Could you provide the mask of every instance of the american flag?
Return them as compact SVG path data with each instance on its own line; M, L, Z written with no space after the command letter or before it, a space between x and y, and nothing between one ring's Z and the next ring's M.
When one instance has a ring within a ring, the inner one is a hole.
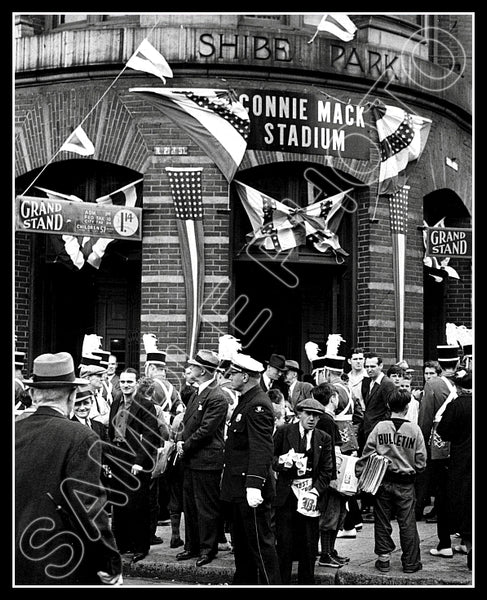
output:
M212 159L228 181L232 180L244 156L250 131L250 119L247 111L237 98L235 93L231 90L206 89L202 88L189 89L145 88L132 88L128 91L138 93L178 126Z
M390 224L392 237L393 279L394 283L395 303L396 337L396 341L397 361L403 360L404 342L404 315L405 293L405 273L406 241L408 210L408 202L409 186L404 186L389 197Z
M202 168L187 168L165 167L168 175L173 199L181 251L182 267L185 285L187 308L187 353L190 357L194 357L201 321L200 309L203 300L205 267L204 260L204 245L202 187Z

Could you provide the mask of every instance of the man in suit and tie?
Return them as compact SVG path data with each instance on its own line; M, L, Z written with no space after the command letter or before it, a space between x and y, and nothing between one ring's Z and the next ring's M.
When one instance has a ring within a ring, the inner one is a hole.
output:
M386 376L383 372L383 359L374 352L370 352L365 355L365 367L368 377L363 379L361 389L363 401L365 406L363 420L359 427L358 433L359 447L363 448L366 442L368 436L378 422L389 418L390 414L388 406L388 398L390 394L396 387L391 379ZM363 522L373 522L372 510L374 497L364 494L361 501L362 517Z
M324 411L324 406L319 402L311 397L300 402L296 408L300 421L277 428L274 438L274 453L273 468L277 473L276 496L273 503L276 509L277 552L279 559L282 584L289 585L291 581L293 557L296 553L298 560L298 585L311 585L315 583L314 575L319 536L319 515L322 508L323 495L334 475L333 448L331 435L315 428ZM302 454L305 460L303 464L289 459L290 450Z
M292 409L295 410L296 406L300 401L311 397L311 392L313 388L312 383L299 381L299 378L303 372L297 361L291 360L286 360L285 365L286 369L284 377L284 381L288 387L288 395L287 397Z
M184 414L183 421L182 441L177 441L177 451L183 462L183 509L185 520L185 550L176 556L177 561L196 558L196 566L202 566L212 562L218 551L218 540L219 524L221 520L220 481L223 467L224 433L228 404L227 396L219 387L216 376L220 361L217 353L207 350L199 350L194 359L188 359L194 379L198 384L198 391L190 400Z
M395 388L394 382L383 373L383 362L382 358L372 351L365 356L365 369L368 375L362 382L362 395L365 406L363 424L364 442L376 424L380 421L389 418L390 414L387 401L390 394Z
M283 394L287 401L288 387L283 380L283 376L286 371L286 360L283 355L275 354L271 354L268 362L267 360L265 371L261 374L260 381L261 388L265 392L272 388L278 388Z

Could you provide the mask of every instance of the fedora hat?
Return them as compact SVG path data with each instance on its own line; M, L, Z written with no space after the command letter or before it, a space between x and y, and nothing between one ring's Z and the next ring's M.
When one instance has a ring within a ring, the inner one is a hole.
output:
M197 352L196 357L188 359L187 364L192 365L198 366L202 368L214 371L218 369L220 365L220 360L218 354L212 351L208 350L201 350Z
M300 367L298 362L294 360L287 360L286 359L285 364L286 371L294 371L298 373L298 375L302 375L303 371Z
M267 365L275 368L279 370L280 371L285 371L286 369L286 361L285 356L278 354L271 354L269 361L266 362Z
M39 388L53 388L57 387L86 385L86 380L75 378L74 364L72 356L66 352L61 352L54 354L48 353L38 356L33 363L33 373L30 380L24 380L24 384L30 387Z

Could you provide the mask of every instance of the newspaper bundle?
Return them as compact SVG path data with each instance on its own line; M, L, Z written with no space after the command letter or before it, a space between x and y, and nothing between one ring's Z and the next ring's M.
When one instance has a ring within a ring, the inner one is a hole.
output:
M374 453L373 455L369 456L362 472L359 478L357 489L358 492L363 492L375 495L380 485L387 470L388 466L391 462L389 458Z

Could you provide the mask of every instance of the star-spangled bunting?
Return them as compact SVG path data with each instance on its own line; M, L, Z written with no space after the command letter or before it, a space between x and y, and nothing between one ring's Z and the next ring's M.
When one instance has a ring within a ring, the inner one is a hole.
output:
M412 163L420 158L425 146L431 126L431 120L407 112L401 108L383 104L379 101L374 104L372 111L375 120L379 143L380 157L378 180L378 193L382 195L391 195L400 189L405 182L408 171Z
M311 205L301 208L290 207L251 187L236 180L237 191L250 220L253 232L247 236L249 240L248 245L254 244L263 246L266 250L283 251L305 244L307 240L311 241L316 249L321 252L331 251L337 255L348 256L347 252L341 248L336 232L340 221L340 212L344 199L351 189Z
M180 244L183 276L185 285L186 299L187 330L186 349L187 355L194 358L201 321L200 311L203 301L205 265L204 260L204 234L202 221L203 217L202 184L201 177L203 168L181 168L165 167L168 175L173 199Z
M392 239L393 276L395 301L396 343L397 361L403 360L404 342L404 317L405 295L405 274L406 242L408 211L408 202L409 186L404 186L395 193L389 197L390 224Z
M247 111L238 100L234 92L230 90L205 89L130 88L129 92L135 92L143 97L177 125L212 159L228 181L231 181L242 160L247 147L247 141L250 130L250 120Z

